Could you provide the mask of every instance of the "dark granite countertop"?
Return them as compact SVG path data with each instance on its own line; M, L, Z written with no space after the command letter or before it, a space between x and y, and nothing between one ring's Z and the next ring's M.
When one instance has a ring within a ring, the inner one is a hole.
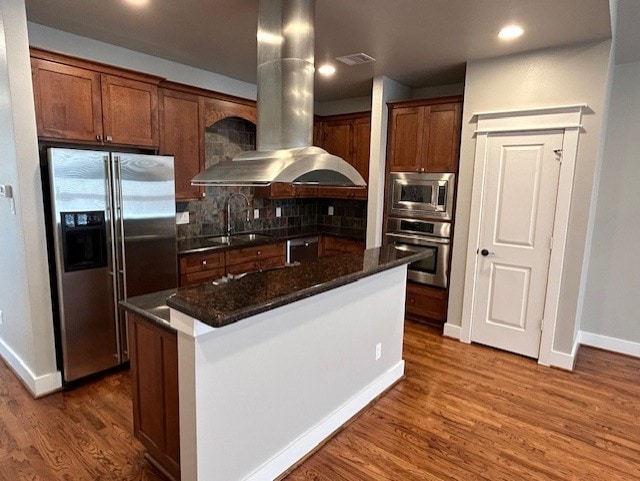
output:
M361 253L348 254L319 258L308 263L253 273L221 283L208 283L180 288L166 300L168 305L213 327L221 327L292 302L324 292L392 268L415 261L427 255L426 253L410 253L396 251L391 245L378 248L368 249Z
M319 235L330 235L365 241L365 232L362 230L328 226L301 226L297 227L283 228L257 232L255 233L265 236L255 240L240 242L233 242L229 244L221 244L212 242L213 235L177 240L177 246L178 254L186 254L216 250L225 250L284 241L294 238Z
M124 301L120 301L120 305L165 328L175 330L170 324L170 310L166 303L166 299L176 293L177 289L174 288L134 297Z

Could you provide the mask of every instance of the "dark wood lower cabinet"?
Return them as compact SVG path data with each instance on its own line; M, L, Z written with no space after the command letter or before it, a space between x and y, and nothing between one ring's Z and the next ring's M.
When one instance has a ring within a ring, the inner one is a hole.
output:
M411 319L420 321L437 327L442 328L446 320L447 308L448 291L411 282L407 282L406 299L406 317Z
M176 481L180 479L180 451L179 416L177 337L176 333L144 319L134 313L128 312L129 347L132 381L134 435L147 448L147 456L154 465L170 478Z

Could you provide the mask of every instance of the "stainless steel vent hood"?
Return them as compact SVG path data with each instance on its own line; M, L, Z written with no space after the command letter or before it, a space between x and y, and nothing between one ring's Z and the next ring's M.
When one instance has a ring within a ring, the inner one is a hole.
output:
M340 158L312 145L313 135L314 45L314 22L315 0L260 0L257 39L258 60L257 81L257 150L244 153L227 162L220 162L206 169L192 180L192 185L267 185L274 182L295 183L313 183L323 185L365 186L366 182L353 166Z

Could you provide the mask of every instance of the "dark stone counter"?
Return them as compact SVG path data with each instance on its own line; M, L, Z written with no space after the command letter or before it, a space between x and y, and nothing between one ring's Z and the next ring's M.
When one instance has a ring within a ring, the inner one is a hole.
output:
M320 235L330 235L364 241L365 239L365 231L359 230L328 226L305 226L303 227L294 227L255 232L266 237L251 241L239 242L233 242L227 245L217 243L210 241L215 236L205 236L178 240L177 245L178 254L186 254L216 250L226 250L277 242L295 238Z
M167 305L213 327L221 327L251 316L324 292L375 274L425 257L427 253L409 253L397 251L391 246L385 246L366 250L362 253L323 257L304 264L282 267L260 272L256 272L228 280L227 282L212 282L180 288L166 300Z

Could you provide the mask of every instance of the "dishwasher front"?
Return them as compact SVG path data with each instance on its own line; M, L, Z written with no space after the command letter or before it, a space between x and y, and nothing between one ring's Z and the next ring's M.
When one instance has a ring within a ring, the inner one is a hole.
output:
M316 236L312 237L291 239L287 241L286 263L303 262L315 259L318 257L318 246L319 238Z

